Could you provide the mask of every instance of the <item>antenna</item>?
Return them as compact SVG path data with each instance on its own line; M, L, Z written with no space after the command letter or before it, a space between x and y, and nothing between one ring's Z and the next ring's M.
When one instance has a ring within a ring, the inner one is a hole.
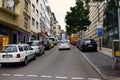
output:
M13 7L14 5L14 1L12 0L8 0L7 4L8 6L9 7Z

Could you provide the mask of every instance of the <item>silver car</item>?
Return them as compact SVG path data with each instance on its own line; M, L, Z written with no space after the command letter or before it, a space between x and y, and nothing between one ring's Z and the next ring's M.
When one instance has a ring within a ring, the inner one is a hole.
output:
M68 40L61 40L59 44L59 50L64 49L69 49L70 51L70 44Z

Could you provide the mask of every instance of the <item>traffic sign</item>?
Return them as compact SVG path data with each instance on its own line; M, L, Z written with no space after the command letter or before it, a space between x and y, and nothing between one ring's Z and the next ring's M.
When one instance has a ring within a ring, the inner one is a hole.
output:
M103 31L101 30L103 29L98 29L97 32L97 34L99 37L102 36Z

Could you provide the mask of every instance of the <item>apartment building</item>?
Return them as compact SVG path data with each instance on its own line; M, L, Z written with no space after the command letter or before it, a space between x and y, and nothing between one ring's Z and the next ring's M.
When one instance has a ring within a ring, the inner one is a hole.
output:
M49 33L50 33L50 17L48 11L47 5L48 1L46 0L31 0L31 32L33 33L33 37L31 38L36 39L42 40L43 37Z
M56 34L56 27L57 21L54 13L52 11L51 20L51 31L50 29L51 33L51 36L54 36L55 38Z
M0 0L0 17L1 15L0 20L0 46L3 45L11 43L26 42L28 40L29 36L30 28L29 29L30 15L30 1L28 0Z

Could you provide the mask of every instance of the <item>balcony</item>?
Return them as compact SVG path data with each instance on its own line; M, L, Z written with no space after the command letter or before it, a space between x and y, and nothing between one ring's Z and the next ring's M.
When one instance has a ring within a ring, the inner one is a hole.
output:
M20 1L21 0L13 0L14 2L14 6L13 7L9 7L8 0L2 0L2 6L0 6L0 10L4 11L5 12L14 16L18 16L19 15L16 11L16 7Z

